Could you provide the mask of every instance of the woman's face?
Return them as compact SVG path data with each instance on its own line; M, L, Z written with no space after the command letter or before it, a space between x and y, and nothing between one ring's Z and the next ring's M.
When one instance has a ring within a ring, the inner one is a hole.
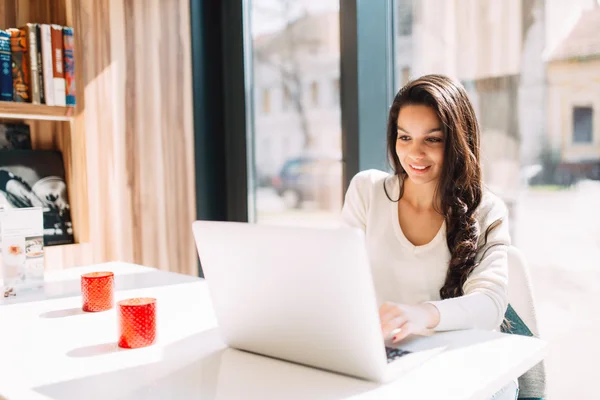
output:
M442 128L442 124L432 107L421 105L408 105L402 107L398 115L397 127L396 153L403 168L407 173L409 178L416 184L423 184L437 181L441 175L444 160L445 136Z

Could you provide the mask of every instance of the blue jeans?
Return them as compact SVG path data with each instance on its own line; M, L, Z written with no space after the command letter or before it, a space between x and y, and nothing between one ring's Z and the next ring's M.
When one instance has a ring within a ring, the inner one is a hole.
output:
M518 396L519 390L518 385L518 381L514 380L505 386L492 396L490 400L516 400Z

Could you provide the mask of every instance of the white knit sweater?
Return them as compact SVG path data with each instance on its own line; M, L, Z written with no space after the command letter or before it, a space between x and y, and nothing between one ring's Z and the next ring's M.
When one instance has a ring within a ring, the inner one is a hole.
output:
M439 331L475 328L496 330L502 322L508 303L507 294L508 280L507 247L510 243L507 208L498 197L486 190L476 215L481 233L480 246L477 257L479 265L471 274L464 285L464 296L441 301L439 292L445 281L450 255L446 240L446 227L445 222L431 243L415 247L404 235L398 221L398 202L389 200L384 190L384 183L391 199L397 200L400 186L399 178L381 171L369 170L358 173L352 180L346 195L341 218L348 225L362 229L365 233L367 249L379 304L385 301L407 304L430 302L440 310L440 321L435 330ZM488 226L501 217L504 222L491 231L486 244L482 246L484 234Z

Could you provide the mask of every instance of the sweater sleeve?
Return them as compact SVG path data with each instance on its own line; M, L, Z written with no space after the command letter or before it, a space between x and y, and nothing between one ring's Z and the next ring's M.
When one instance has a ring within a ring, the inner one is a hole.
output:
M370 171L363 171L354 176L351 181L347 190L341 214L342 221L345 225L366 231L367 212L369 205L370 190L371 184Z
M478 329L493 330L498 328L502 323L508 304L508 263L507 248L510 244L507 209L503 202L495 196L490 195L486 205L482 208L479 220L480 226L480 236L479 247L476 258L479 264L471 273L463 286L464 295L456 298L429 302L438 308L440 315L440 322L433 330L444 331L464 329ZM501 220L500 224L490 231L485 241L486 230L497 220Z

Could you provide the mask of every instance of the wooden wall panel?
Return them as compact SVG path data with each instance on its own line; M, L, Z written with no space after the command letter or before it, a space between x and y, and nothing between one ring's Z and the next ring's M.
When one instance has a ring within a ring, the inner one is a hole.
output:
M194 181L189 0L82 0L79 4L82 24L88 24L83 33L85 117L90 215L90 240L94 248L94 258L98 261L121 260L139 263L170 271L197 274L197 258L191 232L191 224L195 218L195 192Z
M2 29L7 29L16 26L16 4L14 0L0 0L0 17L1 17L0 21L2 24Z
M78 243L78 244L54 246L49 246L45 248L45 270L49 271L62 269L70 267L88 265L94 262L93 254L94 254L92 243Z
M115 30L110 18L110 0L85 0L80 2L80 15L84 31L83 49L84 59L82 72L85 103L85 127L87 146L87 163L90 218L90 240L94 249L94 258L96 262L119 260L131 262L135 261L132 256L133 238L131 234L131 220L128 215L131 193L125 178L125 134L119 124L124 121L123 100L120 90L123 81L124 57L113 56L111 43ZM115 40L124 41L123 37L115 37Z
M69 9L66 5L75 0L0 0L0 28L4 29L24 26L28 22L39 23L51 23L63 25L70 25L67 16Z

